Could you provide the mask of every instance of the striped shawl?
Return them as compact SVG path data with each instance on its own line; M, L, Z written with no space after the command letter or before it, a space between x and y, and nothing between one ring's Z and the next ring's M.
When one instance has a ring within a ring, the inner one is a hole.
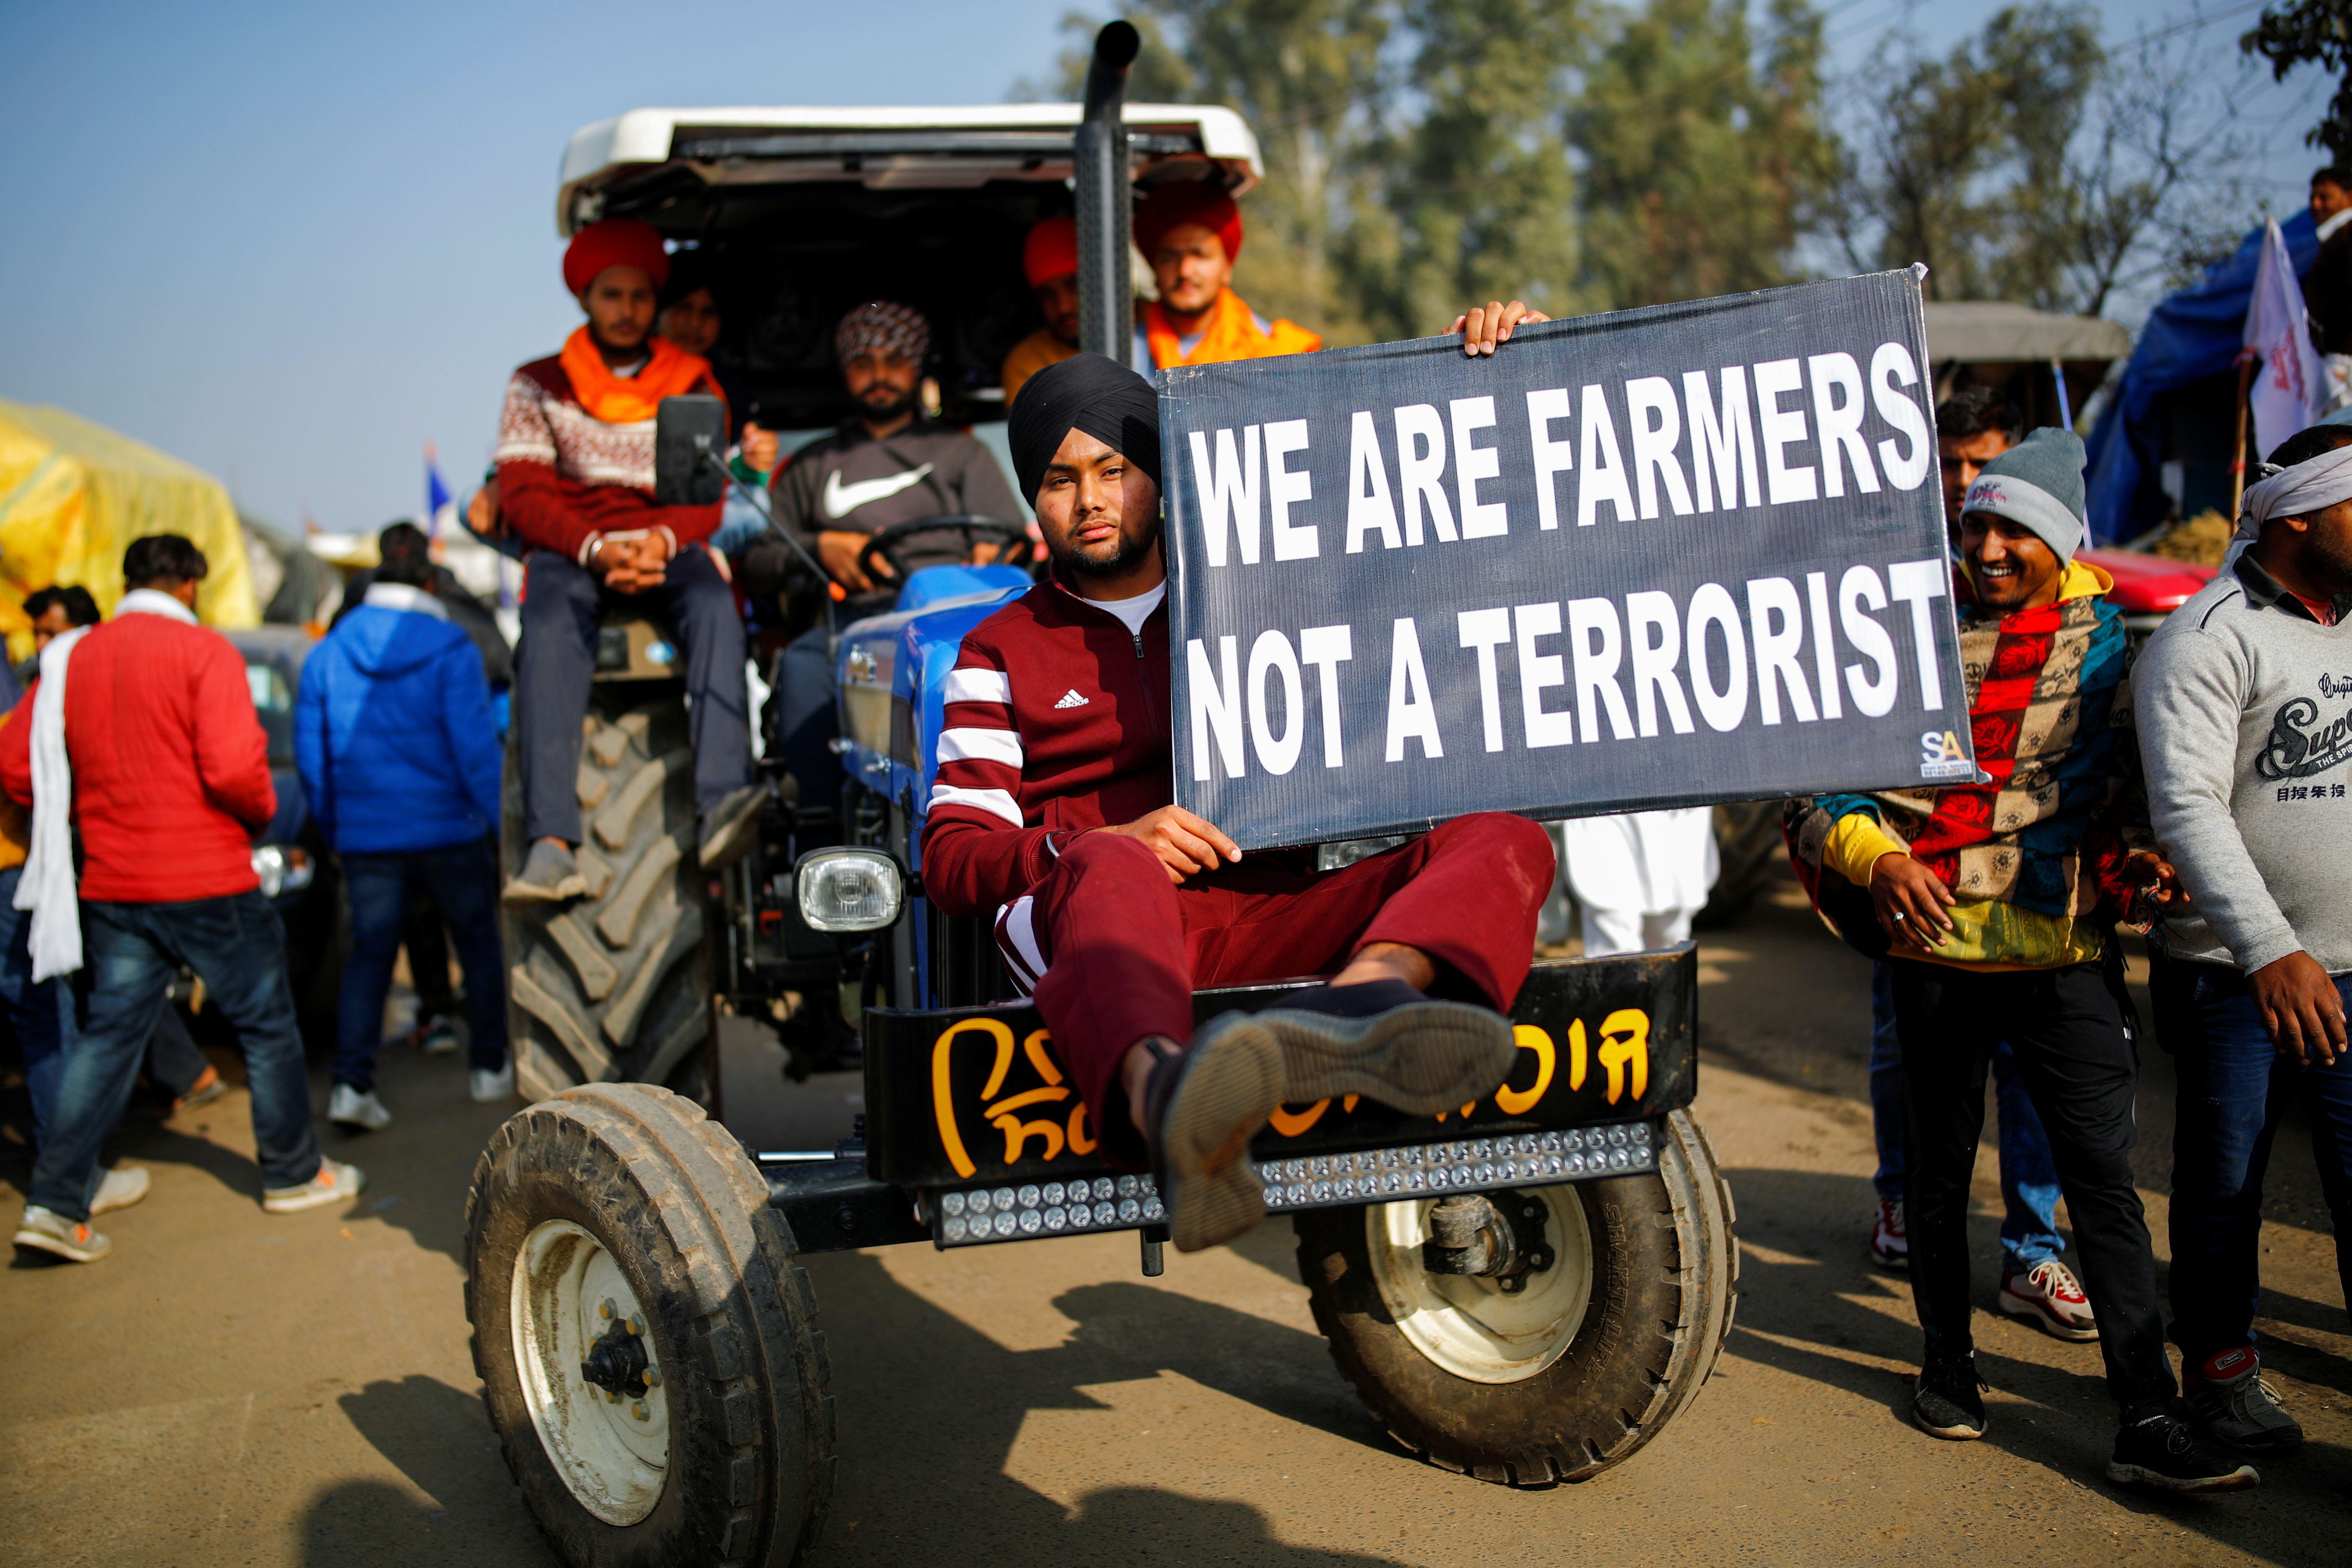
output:
M1843 929L1853 924L1824 906L1824 882L1843 886L1845 879L1823 866L1822 848L1838 819L1866 812L1965 902L2005 903L2050 916L2089 916L2105 901L2119 919L2133 902L2121 871L2131 851L2148 846L2127 687L2126 636L2121 613L2095 592L1999 619L1977 606L1964 573L1955 580L1973 753L1989 784L1828 795L1790 803L1784 821L1793 862L1816 906Z

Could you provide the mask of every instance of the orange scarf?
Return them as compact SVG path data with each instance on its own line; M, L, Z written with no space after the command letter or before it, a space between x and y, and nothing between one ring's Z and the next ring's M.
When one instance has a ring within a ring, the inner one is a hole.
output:
M1322 345L1320 336L1284 319L1271 322L1268 331L1259 332L1247 305L1229 289L1221 289L1200 342L1189 356L1181 352L1180 336L1159 303L1150 303L1146 315L1147 336L1154 363L1158 367L1231 362L1318 351Z
M567 339L559 360L578 402L595 420L613 425L636 424L655 418L661 399L688 393L702 379L710 378L715 390L716 383L706 359L680 349L659 334L649 337L650 359L633 377L617 376L611 372L584 324Z

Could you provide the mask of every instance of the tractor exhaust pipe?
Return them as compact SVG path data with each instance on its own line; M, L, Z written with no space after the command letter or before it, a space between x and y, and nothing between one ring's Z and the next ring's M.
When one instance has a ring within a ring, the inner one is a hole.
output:
M1082 119L1075 137L1075 157L1081 349L1126 363L1131 358L1133 329L1129 270L1130 234L1130 184L1129 139L1121 113L1129 70L1139 49L1139 35L1130 23L1113 20L1098 32L1087 73Z

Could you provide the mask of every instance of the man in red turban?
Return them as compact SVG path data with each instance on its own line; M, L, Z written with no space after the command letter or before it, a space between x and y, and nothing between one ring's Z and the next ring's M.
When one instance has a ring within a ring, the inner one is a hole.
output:
M1024 274L1045 323L1014 347L1004 360L1002 374L1005 405L1008 410L1024 382L1039 371L1078 352L1079 321L1076 226L1074 217L1064 216L1045 219L1031 229L1022 253Z
M658 506L654 498L656 413L663 398L686 394L721 395L707 361L654 332L658 294L671 266L658 231L635 219L606 219L578 231L565 255L562 277L588 318L556 354L515 371L502 409L496 460L502 521L528 549L515 695L527 858L505 886L509 904L562 901L588 890L573 852L583 838L577 780L599 623L615 609L653 616L669 630L683 657L692 732L701 865L717 868L748 849L764 792L754 781L750 748L743 626L727 580L702 543L717 528L720 506Z
M1133 225L1136 243L1153 270L1160 298L1147 308L1142 331L1153 364L1161 368L1266 357L1319 350L1320 336L1285 319L1269 321L1255 313L1229 287L1244 233L1237 205L1229 192L1206 180L1173 180L1156 188L1137 211Z

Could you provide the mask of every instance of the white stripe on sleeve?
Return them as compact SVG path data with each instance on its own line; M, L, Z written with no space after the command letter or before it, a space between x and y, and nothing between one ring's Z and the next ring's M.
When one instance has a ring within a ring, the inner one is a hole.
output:
M968 789L935 783L929 801L929 809L936 810L944 805L965 805L1000 817L1017 829L1024 825L1022 811L1011 794L1005 790L985 789Z
M1034 896L1026 895L1001 908L995 924L996 941L1009 974L1022 995L1033 995L1047 967L1035 936Z
M939 737L937 757L940 764L957 761L971 761L1001 763L1019 770L1024 764L1024 747L1017 731L969 727L945 729Z
M962 701L985 702L1011 705L1009 676L1003 672L982 668L968 668L953 669L949 675L944 686L943 701L949 703Z

